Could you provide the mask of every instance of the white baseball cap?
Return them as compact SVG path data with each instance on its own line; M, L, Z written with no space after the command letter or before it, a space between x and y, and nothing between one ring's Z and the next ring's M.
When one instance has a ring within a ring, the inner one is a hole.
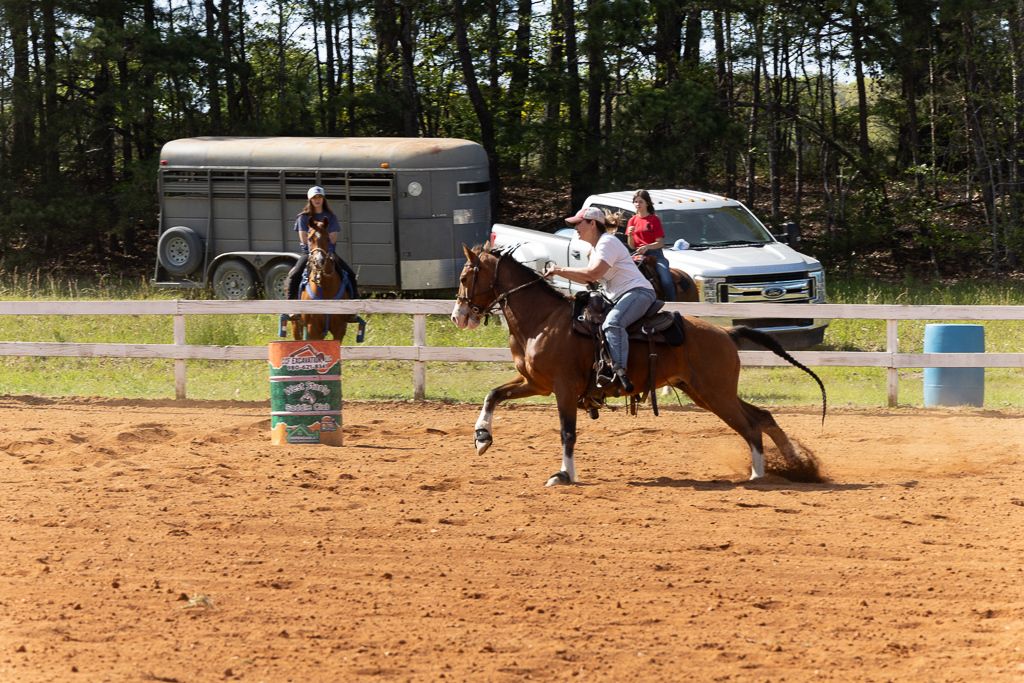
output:
M315 195L325 196L325 192L323 188L319 186L314 186L309 188L307 192L307 199L312 199Z
M564 220L571 225L575 225L585 220L593 220L602 225L605 224L605 212L599 208L591 206L579 210L574 216L568 217Z

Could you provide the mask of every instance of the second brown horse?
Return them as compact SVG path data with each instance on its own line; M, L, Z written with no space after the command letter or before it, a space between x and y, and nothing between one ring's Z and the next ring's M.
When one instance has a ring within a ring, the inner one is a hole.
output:
M327 220L310 219L309 224L308 241L310 248L307 270L307 281L300 294L301 300L337 300L350 297L345 289L342 275L336 267L329 250L330 242ZM329 331L334 340L341 341L345 336L348 323L357 321L356 315L346 314L297 314L290 317L293 339L324 340Z

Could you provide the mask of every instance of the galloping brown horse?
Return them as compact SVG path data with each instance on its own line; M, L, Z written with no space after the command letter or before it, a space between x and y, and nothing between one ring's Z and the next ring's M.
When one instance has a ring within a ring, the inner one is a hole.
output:
M343 278L336 268L334 260L329 252L330 241L327 220L310 218L308 225L308 241L310 248L307 269L308 276L306 285L300 293L301 300L336 300L350 297L349 293L343 286ZM344 338L348 323L357 321L357 316L349 314L298 314L290 317L293 339L324 340L328 330L334 339L340 341Z
M510 334L509 342L518 377L489 391L475 426L475 444L478 454L483 454L492 443L491 427L494 409L500 401L555 393L561 426L562 468L547 480L547 486L576 483L574 451L578 402L589 389L595 342L572 331L571 302L535 272L499 250L463 247L467 260L460 276L460 286L451 319L461 329L478 327L482 317L499 306L507 322ZM810 469L769 412L741 400L737 395L740 366L736 340L743 337L768 348L811 375L822 389L824 419L825 389L817 375L788 355L773 338L743 326L725 329L691 317L684 318L684 343L680 346L659 345L654 377L656 387L671 385L685 392L695 403L719 416L749 444L752 458L751 480L765 474L763 434L767 434L778 448L789 469L806 472ZM639 392L646 388L649 369L647 344L630 344L629 376ZM624 395L616 383L612 395Z

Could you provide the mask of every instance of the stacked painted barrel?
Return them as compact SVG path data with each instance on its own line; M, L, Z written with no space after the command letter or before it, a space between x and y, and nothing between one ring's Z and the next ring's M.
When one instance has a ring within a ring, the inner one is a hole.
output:
M269 343L271 414L271 439L273 444L316 444L338 446L342 443L340 342L325 341L278 341Z
M941 406L984 406L984 368L970 368L940 367L942 368L924 368L924 402L926 407ZM925 326L924 349L925 353L957 353L984 352L984 326L977 324L929 324Z

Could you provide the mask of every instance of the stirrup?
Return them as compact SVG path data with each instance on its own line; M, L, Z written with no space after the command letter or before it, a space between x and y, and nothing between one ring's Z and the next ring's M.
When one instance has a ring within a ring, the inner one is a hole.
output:
M618 368L616 371L616 378L620 383L627 394L634 394L635 388L628 376L624 368Z
M609 366L605 366L604 368L600 369L595 372L595 386L600 389L610 385L616 380L616 376Z

